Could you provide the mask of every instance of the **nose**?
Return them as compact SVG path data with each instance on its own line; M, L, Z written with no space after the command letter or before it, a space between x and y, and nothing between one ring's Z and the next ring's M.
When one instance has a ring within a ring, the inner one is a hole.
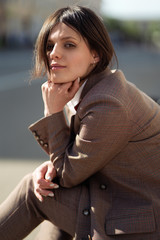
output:
M50 53L50 58L55 59L60 59L61 58L61 54L60 47L56 44L55 44L51 52Z

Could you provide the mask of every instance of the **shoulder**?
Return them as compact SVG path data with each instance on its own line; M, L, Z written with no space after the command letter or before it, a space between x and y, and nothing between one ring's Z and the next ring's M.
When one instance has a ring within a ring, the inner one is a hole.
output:
M82 98L82 102L84 102L84 103L89 101L94 102L98 99L105 99L109 97L117 98L121 97L119 95L120 91L122 95L123 95L128 83L127 82L123 73L121 70L108 70L107 68L107 71L105 71L90 78L86 84L86 92ZM87 86L91 85L91 87L89 87Z
M125 83L126 81L123 72L119 70L113 70L101 75L97 75L90 79L91 80L95 81L95 83L86 94L83 98L79 106L78 112L77 112L80 118L82 118L86 115L94 114L98 114L100 115L106 113L112 109L113 112L113 110L126 112L126 107L124 102L122 98L124 96L125 88Z
M113 88L114 89L116 94L116 89L117 91L120 87L121 89L125 87L127 83L126 79L122 71L118 69L115 70L111 70L106 74L105 74L103 79L101 79L103 80L97 83L99 84L95 85L95 90L96 88L100 89L100 88L104 89L105 92L109 93L113 92Z

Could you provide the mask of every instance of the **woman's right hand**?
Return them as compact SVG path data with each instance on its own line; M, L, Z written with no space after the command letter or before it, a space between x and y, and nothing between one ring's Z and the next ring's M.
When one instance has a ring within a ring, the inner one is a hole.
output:
M33 179L34 188L34 192L37 198L42 202L43 200L43 196L48 197L46 196L53 197L54 197L53 189L56 189L60 186L55 183L52 182L52 181L56 176L56 171L54 167L52 162L50 161L46 161L38 167L36 168L32 175Z
M54 83L53 81L49 80L47 82L43 83L41 88L42 90L42 96L44 104L44 115L46 116L62 111L67 102L69 102L75 95L79 88L79 84L80 78L77 78L75 81L63 83Z

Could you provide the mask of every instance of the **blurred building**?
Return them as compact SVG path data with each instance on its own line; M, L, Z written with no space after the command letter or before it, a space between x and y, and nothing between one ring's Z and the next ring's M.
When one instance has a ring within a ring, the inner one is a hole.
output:
M40 29L46 17L55 10L61 7L65 7L65 6L74 4L89 7L98 13L100 12L101 0L79 0L81 1L75 0L36 0L0 0L0 25L1 23L0 32L0 46L8 45L6 47L24 46L28 46L32 45L35 40Z

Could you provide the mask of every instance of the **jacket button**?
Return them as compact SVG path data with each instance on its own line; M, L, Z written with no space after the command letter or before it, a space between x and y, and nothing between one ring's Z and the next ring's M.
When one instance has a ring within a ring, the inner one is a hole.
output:
M41 139L40 138L36 131L33 131L33 134L36 139L37 140Z
M43 145L44 143L44 141L43 140L39 140L40 144Z
M90 215L90 211L88 209L84 209L83 212L84 217L85 216L89 216Z
M43 146L46 148L48 148L48 143L45 143Z
M106 190L107 188L108 187L104 184L101 184L100 187L101 190Z
M36 136L37 136L37 132L35 131L33 131L33 135Z
M36 140L40 140L40 139L39 135L36 134L35 136Z

